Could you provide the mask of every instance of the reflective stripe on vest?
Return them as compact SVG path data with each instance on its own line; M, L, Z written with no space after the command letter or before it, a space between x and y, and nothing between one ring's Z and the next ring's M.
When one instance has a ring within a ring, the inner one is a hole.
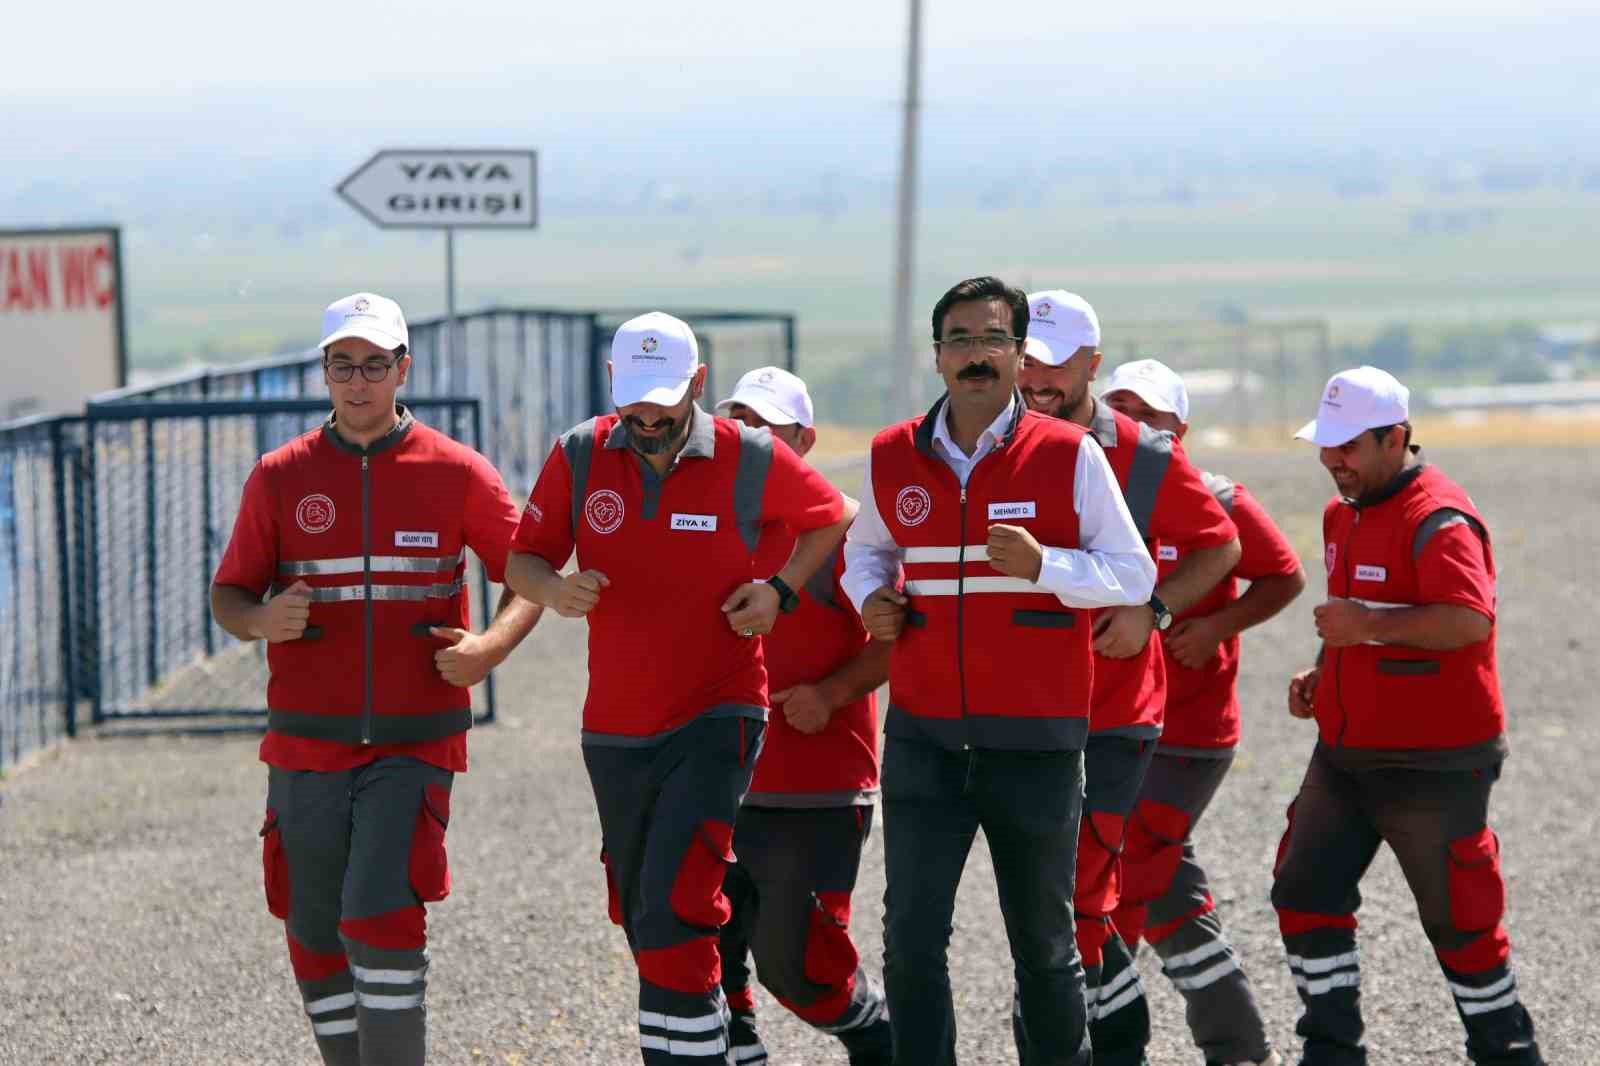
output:
M445 599L454 597L462 591L463 581L457 580L449 583L428 585L407 585L372 583L370 587L370 599L374 601L423 601L429 599ZM368 598L368 585L358 584L318 587L311 590L310 602L324 603L362 601Z
M1054 597L1053 593L1026 579L994 574L965 576L958 578L923 576L939 564L986 564L989 558L986 544L964 546L930 546L905 548L903 558L906 577L905 592L912 596L954 596L963 594L1035 594Z
M442 573L451 571L465 562L465 548L453 557L377 556L370 558L370 568L373 573L385 572L406 573ZM278 573L288 576L318 576L363 573L367 561L361 556L281 562Z

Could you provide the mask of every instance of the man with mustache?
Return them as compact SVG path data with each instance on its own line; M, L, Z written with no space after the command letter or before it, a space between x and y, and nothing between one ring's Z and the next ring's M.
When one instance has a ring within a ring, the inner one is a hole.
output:
M1096 401L1088 389L1101 363L1099 322L1093 308L1075 293L1056 290L1030 294L1026 355L1017 380L1030 409L1084 428L1104 449L1136 525L1153 556L1163 542L1191 544L1190 554L1157 585L1147 603L1098 611L1093 620L1094 679L1090 727L1085 751L1086 793L1074 899L1079 947L1084 959L1096 1066L1142 1066L1149 1037L1148 1008L1129 948L1118 935L1112 917L1120 898L1120 858L1128 822L1160 735L1165 697L1165 671L1153 634L1170 626L1174 612L1190 609L1226 577L1241 557L1236 528L1171 434L1156 432ZM1020 1047L1027 1048L1035 1016L1022 1001L1014 1015ZM1027 1066L1037 1061L1025 1051L1020 1060Z
M770 702L760 640L781 612L795 609L798 590L842 540L849 519L839 491L769 433L713 417L698 407L706 376L692 329L677 318L654 312L624 322L612 342L611 388L616 414L593 418L563 435L547 460L524 511L507 568L507 584L523 596L589 623L589 687L583 713L582 749L598 808L610 918L623 928L638 964L640 1047L646 1066L702 1066L730 1062L729 1009L722 992L718 932L730 913L722 888L736 815L760 750ZM796 534L793 553L770 578L757 568L759 545L782 526ZM578 570L558 572L576 550Z
M1471 1062L1501 1066L1542 1066L1543 1060L1511 969L1498 838L1487 825L1488 799L1508 750L1495 651L1496 574L1490 536L1470 497L1411 445L1407 388L1383 370L1366 365L1337 374L1326 384L1316 417L1295 435L1316 445L1337 490L1323 515L1328 600L1314 610L1322 648L1315 665L1290 679L1289 713L1317 721L1319 736L1277 853L1272 899L1304 1010L1296 1030L1304 1039L1302 1066L1362 1066L1368 1061L1360 1009L1360 968L1355 933L1360 881L1381 845L1388 843L1401 867L1467 1033L1466 1050Z
M1280 1063L1239 957L1226 937L1192 839L1194 825L1206 811L1231 766L1240 734L1240 707L1235 691L1240 659L1240 631L1269 620L1296 598L1306 581L1297 555L1260 503L1244 487L1221 475L1203 472L1203 479L1237 526L1243 554L1233 572L1199 603L1177 617L1160 642L1167 679L1163 732L1131 818L1123 856L1123 892L1112 924L1133 952L1144 935L1162 961L1164 971L1185 999L1191 1035L1209 1063ZM1189 398L1182 378L1157 359L1141 359L1118 366L1100 400L1145 425L1183 439L1189 428ZM1158 572L1168 576L1190 552L1187 543L1162 543L1158 550ZM1235 579L1250 582L1241 596Z
M1087 733L1092 666L1087 609L1145 603L1156 573L1097 442L1079 427L1027 411L1015 387L1029 314L1025 294L990 276L961 281L940 299L932 313L935 363L947 390L928 413L879 432L870 449L861 508L847 540L844 587L874 639L893 643L882 780L885 821L885 985L895 1028L896 1066L954 1066L956 1028L947 959L956 891L976 831L982 828L990 850L1021 1003L1029 1015L1034 1062L1043 1066L1088 1066L1089 1055L1082 968L1076 951L1070 899L1083 793L1083 742Z

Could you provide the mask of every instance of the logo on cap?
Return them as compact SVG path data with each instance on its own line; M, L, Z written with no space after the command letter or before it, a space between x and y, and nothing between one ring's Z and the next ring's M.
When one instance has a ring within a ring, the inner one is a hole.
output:
M926 520L931 512L931 496L922 486L912 485L904 488L898 493L895 503L896 518L905 526L916 526Z
M657 350L659 343L658 339L652 335L648 335L641 341L641 350L646 353L651 353Z
M1340 390L1338 384L1333 384L1329 386L1328 391L1327 398L1331 400L1335 399L1339 396Z
M624 504L619 494L609 489L602 489L591 493L585 504L585 515L588 522L595 532L602 534L610 534L620 527L624 516Z
M1052 304L1048 301L1041 301L1037 306L1035 310L1035 317L1043 319L1048 319L1053 309Z
M295 514L297 525L307 534L320 534L329 530L335 522L336 510L333 502L328 496L321 494L312 494L301 499L296 508Z
M369 307L369 301L363 297L357 299L353 305L353 311L360 313L368 311Z
M775 373L771 370L764 371L758 376L757 381L762 384L770 383L774 379Z

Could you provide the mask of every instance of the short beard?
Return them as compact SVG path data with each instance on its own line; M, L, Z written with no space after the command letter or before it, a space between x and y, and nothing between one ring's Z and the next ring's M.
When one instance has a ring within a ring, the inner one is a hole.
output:
M655 437L642 436L636 432L629 432L628 437L629 447L641 456L655 455L670 451L685 437L690 420L689 415L679 419L674 419L672 428L668 433Z

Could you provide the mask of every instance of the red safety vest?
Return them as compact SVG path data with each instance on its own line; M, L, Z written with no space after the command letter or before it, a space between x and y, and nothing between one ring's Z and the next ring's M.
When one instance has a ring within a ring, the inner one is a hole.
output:
M877 705L873 692L837 709L822 732L806 735L788 724L781 706L773 705L750 790L743 803L747 806L812 808L867 803L878 792ZM843 568L842 547L796 591L801 602L793 612L780 615L772 632L762 640L771 693L822 680L861 654L871 640L837 582ZM797 536L783 527L765 536L755 567L757 576L777 573L792 555Z
M504 536L490 565L502 567L511 529L504 514L475 516L468 511L495 494L476 490L473 481L497 476L482 455L405 415L396 431L364 452L325 427L302 436L263 457L257 474L265 479L278 552L274 594L302 579L313 588L308 628L301 640L268 645L268 730L279 735L362 745L423 742L463 732L472 726L469 691L444 681L433 660L442 643L427 632L432 626L467 627L469 616L465 571L466 529L504 523Z
M1495 630L1483 641L1447 652L1394 645L1361 645L1327 650L1314 702L1321 738L1328 745L1354 748L1432 750L1466 747L1494 740L1503 733L1505 720L1496 665ZM1382 498L1357 503L1335 498L1324 512L1324 532L1329 596L1351 598L1378 609L1422 605L1416 564L1429 538L1447 522L1465 520L1482 539L1485 560L1492 578L1494 565L1488 532L1469 495L1431 464L1408 468Z
M902 553L909 607L906 626L893 651L887 733L924 738L950 749L1077 750L1085 743L1093 669L1088 613L1064 606L1055 595L1026 580L1002 575L987 562L987 528L994 522L1022 525L1044 546L1080 548L1079 520L1073 505L1074 474L1082 428L1015 406L1018 414L995 449L974 466L965 489L932 444L936 419L946 416L943 397L926 415L885 429L873 440L871 456L873 500Z

